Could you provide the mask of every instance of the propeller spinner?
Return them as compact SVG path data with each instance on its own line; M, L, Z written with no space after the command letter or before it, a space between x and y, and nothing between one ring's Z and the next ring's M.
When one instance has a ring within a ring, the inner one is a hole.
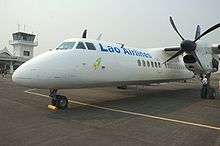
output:
M196 49L196 41L197 41L204 36L209 33L220 27L220 23L217 24L213 26L200 35L197 34L196 35L195 39L194 41L190 40L185 40L184 38L179 32L171 16L170 18L170 22L173 28L182 40L182 42L180 44L180 50L171 57L164 62L165 63L166 63L180 55L184 53L185 52L191 54L198 62L201 67L202 68L203 68L201 63L197 56L195 51ZM197 32L200 34L200 28L198 25L197 30Z

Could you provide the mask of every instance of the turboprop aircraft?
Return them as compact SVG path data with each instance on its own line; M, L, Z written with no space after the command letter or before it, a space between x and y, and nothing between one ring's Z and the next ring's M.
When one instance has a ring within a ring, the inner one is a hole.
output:
M44 53L28 61L17 68L12 77L12 80L18 84L32 88L40 88L49 89L50 93L49 95L52 99L52 105L53 105L60 109L66 108L68 104L68 99L64 96L57 94L58 89L83 88L88 88L104 86L117 86L121 88L126 88L127 85L142 85L152 83L168 82L189 79L195 76L207 76L209 85L201 90L201 98L214 98L215 94L215 89L210 87L210 74L219 70L218 69L219 59L218 54L220 54L220 45L210 45L207 43L200 40L203 36L220 27L220 23L217 24L200 34L200 28L198 25L196 32L195 40L185 40L179 32L176 27L172 17L170 17L170 23L182 40L180 46L176 47L155 48L145 49L138 49L133 47L129 47L123 44L111 43L100 41L101 34L97 40L88 39L86 38L87 30L85 30L81 38L64 40L55 50Z

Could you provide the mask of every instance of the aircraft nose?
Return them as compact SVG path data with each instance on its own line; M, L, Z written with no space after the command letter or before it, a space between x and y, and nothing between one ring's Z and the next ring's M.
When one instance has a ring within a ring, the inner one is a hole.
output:
M26 70L28 69L22 66L24 65L22 65L16 69L12 76L12 78L13 82L14 82L21 85L26 86L28 86L29 85L32 78L31 79L30 73L31 75L30 71Z
M12 76L12 81L16 83L18 83L18 80L17 80L20 73L19 69L20 68L16 69Z
M15 71L12 76L12 81L16 83L16 77L17 79L16 75L16 71Z

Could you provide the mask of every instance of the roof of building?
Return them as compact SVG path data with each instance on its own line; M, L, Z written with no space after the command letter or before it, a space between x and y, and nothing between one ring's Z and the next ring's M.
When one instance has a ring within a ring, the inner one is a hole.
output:
M3 50L0 50L0 56L4 56L9 57L7 56L12 56L12 55L7 48L6 46Z
M0 50L0 62L1 60L8 61L15 61L22 62L26 62L28 59L21 57L13 56L9 51L6 46L3 50Z

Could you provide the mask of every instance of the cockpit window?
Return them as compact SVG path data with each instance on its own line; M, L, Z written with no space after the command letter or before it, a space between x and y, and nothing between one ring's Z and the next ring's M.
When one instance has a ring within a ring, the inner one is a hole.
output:
M55 50L63 50L72 49L76 42L64 42Z
M83 42L79 42L77 46L76 45L76 49L86 49L86 48Z
M96 48L93 43L87 42L85 43L89 51L90 50L96 50Z

